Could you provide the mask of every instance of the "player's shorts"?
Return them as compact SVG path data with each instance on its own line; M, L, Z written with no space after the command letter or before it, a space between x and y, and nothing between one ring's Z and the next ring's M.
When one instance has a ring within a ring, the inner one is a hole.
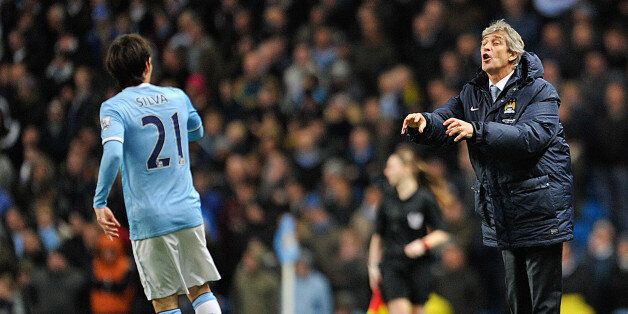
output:
M386 302L396 299L401 298L409 299L412 304L422 305L427 301L430 290L430 286L431 276L429 268L429 263L423 262L401 265L397 263L388 263L384 262L380 264L380 270L382 275L382 279L380 285L382 296Z
M205 284L209 281L215 281L220 279L219 273L207 248L203 225L181 230L161 236L136 241L132 241L132 247L140 278L146 297L150 300L161 298L176 294L189 294L188 288Z

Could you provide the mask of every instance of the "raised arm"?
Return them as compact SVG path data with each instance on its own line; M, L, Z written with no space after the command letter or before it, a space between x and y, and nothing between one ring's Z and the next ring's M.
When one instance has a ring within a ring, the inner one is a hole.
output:
M446 104L430 113L417 113L408 115L404 120L402 128L402 134L407 134L407 138L415 143L436 146L446 146L454 144L453 138L448 137L445 132L446 128L443 124L446 119L453 118L462 119L464 116L464 111L462 103L459 96L451 98Z

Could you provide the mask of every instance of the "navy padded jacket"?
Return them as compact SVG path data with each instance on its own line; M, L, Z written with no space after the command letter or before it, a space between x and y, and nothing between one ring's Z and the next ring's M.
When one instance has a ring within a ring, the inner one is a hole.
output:
M475 135L467 141L470 159L476 174L476 182L472 188L475 193L475 210L482 220L483 241L485 245L504 249L511 248L549 245L571 240L573 236L572 176L569 147L564 138L563 128L559 121L559 110L560 100L556 89L543 78L543 69L540 59L532 53L524 52L521 60L507 84L494 103L488 89L488 75L482 71L461 89L460 94L432 113L424 113L427 125L422 135L414 128L408 128L408 138L416 143L439 146L455 144L452 137L446 136L443 121L453 117L472 123Z

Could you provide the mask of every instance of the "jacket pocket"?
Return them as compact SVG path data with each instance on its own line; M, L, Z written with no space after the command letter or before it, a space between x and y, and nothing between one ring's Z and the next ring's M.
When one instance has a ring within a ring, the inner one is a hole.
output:
M474 193L474 208L476 213L486 225L490 226L494 223L491 222L490 215L487 211L487 203L486 192L483 188L479 180L476 180L474 184L471 188Z
M514 219L514 223L520 223L524 221L528 222L545 220L549 218L556 218L554 206L550 192L550 184L548 175L541 176L507 184L511 206L510 210L506 214L509 218Z

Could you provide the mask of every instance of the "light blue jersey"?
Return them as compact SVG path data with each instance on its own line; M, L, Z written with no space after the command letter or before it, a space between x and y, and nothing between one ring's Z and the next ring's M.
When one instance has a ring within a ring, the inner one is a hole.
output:
M125 204L132 240L138 240L154 237L197 226L203 223L200 207L200 198L193 185L190 167L188 140L195 131L202 131L202 121L185 93L178 88L160 87L145 83L137 86L128 87L102 104L100 114L102 143L117 142L122 143L121 164L122 181ZM94 208L106 207L106 201L111 185L108 180L111 175L101 171L94 201Z

